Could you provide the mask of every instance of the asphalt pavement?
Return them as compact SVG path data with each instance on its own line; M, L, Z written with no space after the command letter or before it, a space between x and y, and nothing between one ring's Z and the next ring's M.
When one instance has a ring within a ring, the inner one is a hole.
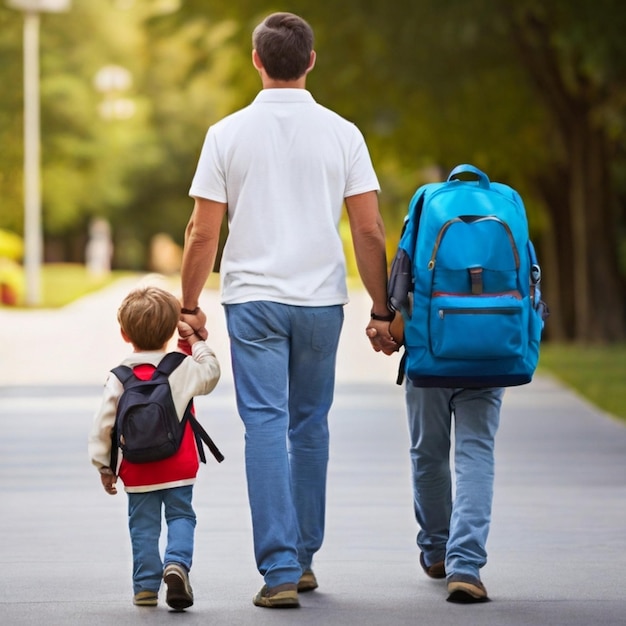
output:
M300 610L280 611L253 607L252 597L263 582L254 565L243 461L243 429L236 412L223 314L216 292L206 291L201 302L208 315L209 341L222 361L223 377L213 394L197 400L198 416L227 458L221 465L211 459L201 469L194 496L198 519L195 560L191 575L196 601L186 613L172 613L163 602L155 609L132 606L130 545L126 525L125 494L106 495L87 457L86 438L106 374L128 350L118 333L115 312L123 296L137 282L126 279L57 311L0 311L0 625L61 625L194 624L339 626L456 625L612 626L626 623L626 428L551 378L539 376L529 385L507 390L497 442L496 485L488 563L481 575L493 601L468 607L446 603L445 582L429 580L419 568L411 496L408 439L402 389L394 383L398 358L374 354L363 334L369 311L367 297L360 291L351 292L338 361L336 399L330 416L331 436L326 541L314 564L320 588L302 595Z

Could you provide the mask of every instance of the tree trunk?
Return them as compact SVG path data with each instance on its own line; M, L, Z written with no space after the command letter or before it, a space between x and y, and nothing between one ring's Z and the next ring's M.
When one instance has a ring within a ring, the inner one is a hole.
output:
M610 342L623 340L626 336L626 298L617 255L618 245L618 222L615 209L617 201L611 185L607 141L603 131L593 127L591 111L573 100L571 109L577 113L567 117L562 139L566 147L569 191L568 199L572 247L571 263L562 267L571 268L569 275L573 296L574 329L573 339L586 343Z
M548 227L542 231L541 238L535 242L538 248L539 260L542 270L542 297L549 307L550 317L545 327L544 338L556 341L564 341L573 338L573 296L570 281L564 280L561 268L570 267L572 258L568 222L559 215L559 210L566 205L563 199L565 192L564 187L554 181L566 181L568 176L554 169L551 176L545 175L534 182L538 192L548 210Z
M591 318L587 336L588 340L594 342L614 342L626 339L626 295L624 279L620 272L618 253L619 247L619 235L618 200L613 188L609 170L610 158L607 140L604 131L593 127L591 119L587 119L588 135L586 157L586 169L588 178L586 206L588 237L590 244L588 262L590 285L590 304Z
M567 148L569 171L569 205L572 230L573 255L570 276L574 290L575 338L585 341L590 338L591 326L591 294L589 274L589 262L588 223L590 215L594 210L593 202L589 202L589 173L587 169L587 139L585 130L586 122L583 115L579 116L575 115L572 119L571 128L566 130L566 135L563 139Z

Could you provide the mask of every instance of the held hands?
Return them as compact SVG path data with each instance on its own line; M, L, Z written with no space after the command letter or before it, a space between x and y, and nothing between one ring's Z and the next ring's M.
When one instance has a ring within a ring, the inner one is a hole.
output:
M187 309L182 310L178 330L181 338L186 339L189 333L194 334L201 340L206 340L208 337L208 332L205 327L206 323L206 314L197 306L192 312ZM180 323L185 324L185 330L181 330ZM186 314L185 311L189 311Z
M190 345L200 340L199 334L195 331L191 325L179 319L177 327L179 336L179 341L183 341Z
M390 332L390 322L386 321L381 321L372 319L366 328L366 334L369 339L373 349L377 352L382 352L387 355L391 355L399 350L400 344L395 341Z

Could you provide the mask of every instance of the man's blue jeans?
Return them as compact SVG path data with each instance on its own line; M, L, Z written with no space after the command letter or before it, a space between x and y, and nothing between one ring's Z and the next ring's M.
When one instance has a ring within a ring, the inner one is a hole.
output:
M196 516L192 506L193 487L190 485L142 493L128 493L128 508L129 526L133 557L133 586L135 594L141 591L151 591L158 592L162 579L164 564L177 563L185 567L188 572L191 568L194 546L194 534L196 523ZM163 509L167 526L167 542L163 562L160 555L159 542Z
M417 537L417 543L428 566L445 559L446 575L463 574L479 578L479 569L485 565L487 559L486 544L491 518L494 476L494 440L499 424L501 404L504 390L500 388L467 389L420 388L406 381L406 401L410 435L415 517L420 528ZM452 417L454 413L454 450L455 492L453 497L450 454Z
M311 567L313 556L323 544L329 436L327 418L333 399L337 348L343 320L343 306L303 307L262 301L225 305L238 410L245 427L245 454L249 501L251 509L255 556L258 569L269 587L298 581L302 571Z

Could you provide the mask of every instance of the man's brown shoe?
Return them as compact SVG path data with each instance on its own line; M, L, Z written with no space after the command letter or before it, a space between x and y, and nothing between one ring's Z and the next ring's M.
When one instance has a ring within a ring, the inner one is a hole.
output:
M448 602L466 604L473 603L488 602L489 600L486 589L480 580L472 576L457 574L452 574L448 580L447 588L449 595L447 599Z
M423 553L420 553L419 561L422 568L426 574L430 577L434 579L442 579L446 577L445 565L444 561L440 561L428 566L425 561Z
M150 591L140 591L134 595L133 604L137 606L143 606L154 607L158 605L158 596L156 592Z
M298 589L296 584L292 583L288 583L269 588L265 584L253 599L253 605L268 608L297 608L300 606L298 596Z
M298 592L306 592L314 590L318 587L318 583L315 576L314 572L311 570L305 570L302 574L297 586Z

